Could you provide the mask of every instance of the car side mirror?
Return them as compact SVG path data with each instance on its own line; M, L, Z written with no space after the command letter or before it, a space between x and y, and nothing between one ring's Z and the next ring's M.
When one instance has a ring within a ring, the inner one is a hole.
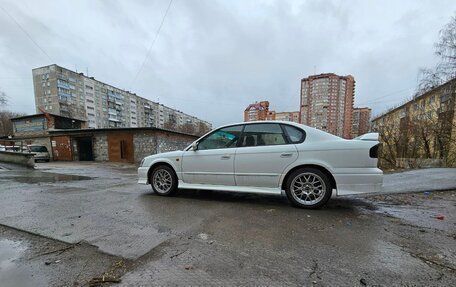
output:
M198 147L198 143L197 142L193 142L191 146L191 149L194 151L196 151Z

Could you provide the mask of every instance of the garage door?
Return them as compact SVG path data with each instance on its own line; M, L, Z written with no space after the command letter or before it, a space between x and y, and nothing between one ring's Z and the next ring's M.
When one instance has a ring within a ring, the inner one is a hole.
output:
M108 153L109 161L118 162L126 162L133 163L134 161L133 135L129 133L117 133L112 135L108 135Z
M71 142L71 140L69 136L56 136L58 137L53 137L51 138L53 157L54 161L69 161L73 160Z

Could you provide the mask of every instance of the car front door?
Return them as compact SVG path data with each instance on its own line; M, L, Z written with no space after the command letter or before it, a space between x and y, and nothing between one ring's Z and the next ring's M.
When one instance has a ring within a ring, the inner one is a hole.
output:
M264 123L259 124L246 124L240 144L236 151L235 162L235 178L237 186L265 187L278 188L280 176L287 166L294 162L298 157L298 153L294 144L290 144L279 123Z
M219 129L206 136L198 142L196 151L191 149L184 152L182 162L182 168L183 180L185 183L198 184L224 185L231 186L235 186L234 171L234 160L236 147L240 138L243 126L237 125Z

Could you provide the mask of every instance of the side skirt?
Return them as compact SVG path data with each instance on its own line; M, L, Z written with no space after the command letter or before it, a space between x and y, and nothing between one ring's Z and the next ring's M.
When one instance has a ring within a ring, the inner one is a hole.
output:
M211 190L228 191L232 192L249 193L265 194L274 195L281 195L282 193L281 189L279 188L254 187L238 186L211 185L199 184L193 184L185 183L181 180L178 180L178 188L185 189L190 189Z

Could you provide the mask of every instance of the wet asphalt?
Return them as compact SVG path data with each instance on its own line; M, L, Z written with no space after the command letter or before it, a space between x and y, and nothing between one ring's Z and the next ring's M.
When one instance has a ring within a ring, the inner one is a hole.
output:
M174 198L160 197L153 194L149 186L136 185L136 169L128 164L72 163L39 163L34 171L5 165L0 170L0 286L74 286L87 284L92 278L108 278L120 280L119 286L203 285L347 286L450 286L456 282L456 191L456 169L434 169L397 173L385 176L385 194L370 196L333 198L325 208L318 210L303 210L290 207L285 197L206 191L181 190Z

